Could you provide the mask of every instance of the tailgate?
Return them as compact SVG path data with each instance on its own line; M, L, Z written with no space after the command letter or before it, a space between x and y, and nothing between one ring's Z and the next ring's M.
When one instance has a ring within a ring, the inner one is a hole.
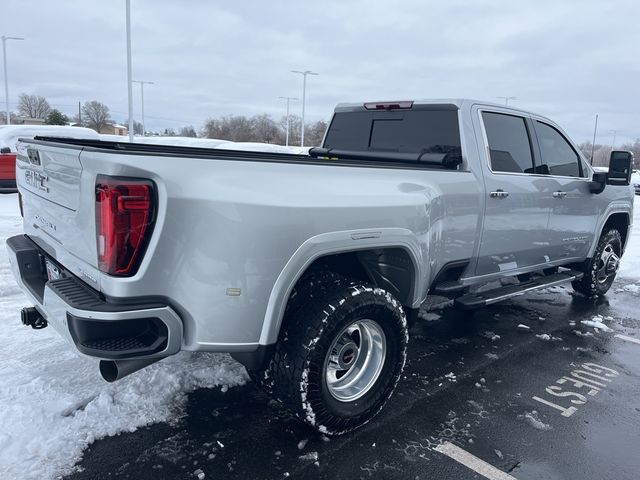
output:
M23 189L48 201L74 211L77 210L80 199L80 182L82 171L82 167L79 159L80 149L72 147L61 147L25 144L21 142L19 144L17 168L19 179L18 183Z
M73 273L98 288L97 252L95 230L95 174L85 172L79 158L82 147L41 143L26 140L18 142L16 164L16 181L22 196L25 233L50 255Z

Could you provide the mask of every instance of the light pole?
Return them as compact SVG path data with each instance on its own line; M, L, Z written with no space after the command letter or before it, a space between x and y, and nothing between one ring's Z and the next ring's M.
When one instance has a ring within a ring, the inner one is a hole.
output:
M613 151L615 145L615 141L617 133L617 130L609 130L609 134L610 132L613 136L611 146L611 150Z
M283 96L278 97L281 99L286 99L287 103L286 104L286 141L285 145L288 146L289 144L290 118L290 101L292 100L297 101L298 99L293 97Z
M127 60L127 76L128 98L128 125L129 141L133 143L133 103L132 80L132 69L131 46L131 13L130 15L131 8L131 4L130 0L126 0L126 38Z
M21 37L12 37L2 36L3 52L4 77L5 90L6 114L6 124L10 125L9 99L8 84L7 64L6 53L6 40L25 40Z
M596 113L595 118L594 132L592 145L591 154L590 164L593 165L593 159L594 155L595 145L597 131L598 117L598 113L597 115Z
M133 83L139 83L141 88L141 111L143 136L146 136L145 122L144 115L144 84L149 84L153 85L156 83L151 81L137 80L132 80Z
M293 70L290 72L303 75L303 89L302 108L301 131L301 146L302 148L304 145L305 119L305 114L306 92L306 79L307 75L320 75L316 73L309 70L303 71Z
M509 100L515 100L518 98L514 96L499 96L495 98L504 99L506 107L509 103Z

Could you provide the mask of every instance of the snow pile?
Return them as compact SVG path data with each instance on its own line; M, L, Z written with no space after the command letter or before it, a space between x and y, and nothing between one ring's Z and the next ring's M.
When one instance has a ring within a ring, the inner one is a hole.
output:
M562 341L562 338L558 337L548 334L537 334L534 336L541 340L546 341Z
M600 315L594 315L591 320L582 320L581 323L586 326L594 328L596 333L599 333L600 331L607 332L613 332L613 330L609 327L603 323L604 318Z
M640 284L634 284L636 283L632 284L627 284L616 290L616 292L627 292L636 294L640 293Z
M453 372L449 372L449 373L444 375L444 378L448 379L451 382L455 382L457 381L457 377L456 376Z
M244 368L226 355L182 353L164 360L113 384L108 384L99 377L97 361L80 356L50 328L38 331L22 327L18 310L28 302L14 281L9 267L5 244L6 238L21 232L21 221L17 207L17 195L0 195L0 326L4 340L0 344L0 451L0 479L50 479L68 472L81 457L83 449L97 439L122 432L133 431L142 426L157 422L175 420L180 416L186 393L198 388L239 385L248 380Z
M539 417L537 410L533 410L522 415L518 415L518 418L526 421L530 425L535 428L539 430L545 431L552 430L552 426L543 422Z
M420 319L429 322L436 321L440 319L441 315L432 312L428 312L420 311L419 316Z
M481 335L484 337L492 341L496 341L501 339L500 335L498 335L491 331L486 331Z
M586 331L588 332L583 332L579 330L573 330L573 333L578 336L583 337L593 337L593 333Z

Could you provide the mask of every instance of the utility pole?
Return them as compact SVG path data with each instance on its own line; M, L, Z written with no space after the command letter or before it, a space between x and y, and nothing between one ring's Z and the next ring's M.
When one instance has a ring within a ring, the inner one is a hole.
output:
M593 165L594 153L596 138L598 119L598 114L596 114L595 119L594 132L592 146L590 163Z
M290 122L290 101L292 100L297 101L298 99L294 97L282 96L278 97L281 99L286 99L286 141L284 145L289 146L289 142Z
M82 126L81 109L81 103L79 100L78 105L78 126Z
M515 100L518 98L514 96L499 96L495 98L503 99L505 102L505 106L508 106L510 100Z
M10 126L9 96L8 83L7 63L6 46L6 40L25 40L21 37L13 37L1 36L2 41L3 53L4 77L5 94L5 98L6 124Z
M143 136L146 136L145 122L144 111L144 84L149 84L153 85L156 83L151 81L137 80L132 80L132 82L137 83L139 83L141 88L141 111Z
M302 148L304 145L305 119L305 114L306 92L306 79L307 75L320 75L316 73L309 70L303 71L292 70L291 73L301 74L303 77L303 89L302 108L301 131L301 146Z
M131 16L130 11L131 4L130 0L126 0L126 39L127 61L127 76L128 98L128 125L129 141L133 143L133 103L132 80L132 69L131 46Z

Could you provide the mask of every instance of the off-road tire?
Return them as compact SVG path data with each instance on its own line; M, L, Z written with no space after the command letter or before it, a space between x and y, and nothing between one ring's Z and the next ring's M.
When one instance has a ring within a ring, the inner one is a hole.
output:
M268 383L268 391L292 413L317 430L328 435L337 435L351 431L365 424L378 414L392 394L399 379L405 363L408 334L406 316L400 303L388 292L361 282L354 282L329 276L315 291L322 291L323 295L315 295L306 302L300 296L297 301L298 305L287 310L281 337L267 369L263 372L261 384ZM386 351L379 375L362 396L352 401L340 401L331 394L326 379L327 355L335 340L346 327L357 321L366 319L372 321L384 332Z
M597 275L599 269L602 265L602 258L607 246L611 246L617 256L620 257L622 253L622 241L621 236L618 230L613 228L609 228L603 231L596 247L593 257L587 260L581 270L584 274L580 280L573 280L572 285L574 290L589 298L600 296L605 294L611 287L615 279L616 274L615 272L608 276L605 282L598 282Z

